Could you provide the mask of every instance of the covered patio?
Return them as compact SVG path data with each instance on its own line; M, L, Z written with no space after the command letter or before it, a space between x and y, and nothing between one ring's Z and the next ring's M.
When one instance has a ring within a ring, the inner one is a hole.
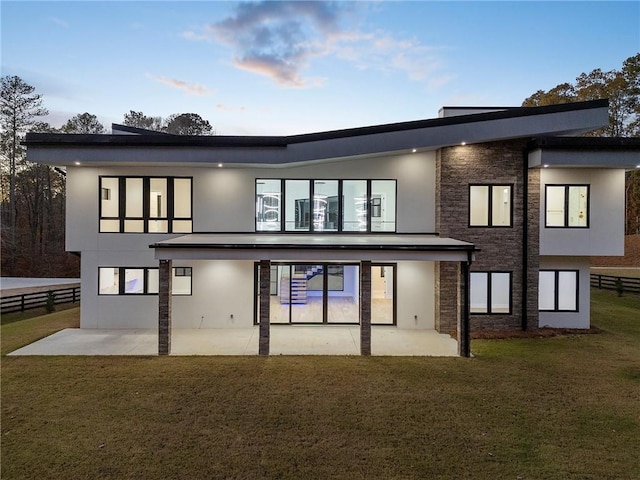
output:
M158 355L158 331L154 329L66 329L12 352L9 356L46 355ZM359 327L335 326L330 327L316 326L277 326L270 330L270 355L359 355ZM243 355L258 355L259 326L250 328L234 329L175 329L172 333L172 355ZM412 331L398 329L394 327L376 326L371 329L372 355L387 356L457 356L457 342L448 335L442 335L432 330Z
M388 234L374 235L340 234L335 235L293 234L247 234L191 234L152 244L159 266L158 351L159 355L179 354L178 329L172 331L172 269L174 260L250 260L259 264L259 276L257 290L259 301L258 326L247 340L245 354L254 354L255 349L259 355L280 354L349 354L429 355L428 351L417 346L421 337L440 336L436 331L372 326L371 276L372 262L422 261L453 262L460 263L459 290L462 294L457 324L457 355L470 357L469 332L469 269L475 249L473 244L431 234ZM305 332L302 326L289 327L296 335L284 335L284 327L270 324L270 263L283 261L328 262L356 262L359 266L359 325L351 327L311 327ZM390 338L404 345L404 353L400 353L396 347L391 347L384 353Z

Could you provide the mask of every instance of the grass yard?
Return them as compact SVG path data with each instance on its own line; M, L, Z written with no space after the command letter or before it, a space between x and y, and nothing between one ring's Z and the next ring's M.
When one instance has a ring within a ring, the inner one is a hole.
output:
M537 339L474 340L471 347L476 358L322 357L2 357L2 479L158 479L163 478L316 479L640 479L640 295L617 298L614 292L593 291L592 320L602 333ZM2 325L2 353L42 335L78 320L74 310Z

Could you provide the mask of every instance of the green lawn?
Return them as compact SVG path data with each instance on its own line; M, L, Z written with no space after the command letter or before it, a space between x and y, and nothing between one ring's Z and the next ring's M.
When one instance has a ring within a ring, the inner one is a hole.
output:
M245 357L2 357L2 479L63 479L227 478L250 479L372 479L640 479L640 296L616 297L615 292L593 291L592 318L600 334L534 339L472 341L473 358ZM41 329L53 317L45 315L23 329L20 321L2 326L2 352L27 340L25 330ZM58 312L53 318L75 324L78 313Z

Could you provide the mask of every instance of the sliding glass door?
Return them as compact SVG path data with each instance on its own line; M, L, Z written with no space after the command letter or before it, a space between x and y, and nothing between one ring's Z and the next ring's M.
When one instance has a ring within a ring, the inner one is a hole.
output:
M273 263L270 272L270 324L311 324L358 325L360 320L360 268L358 264L326 263L311 264L295 263ZM372 325L395 325L395 290L396 286L395 265L372 265ZM259 266L256 271L256 324L259 318Z

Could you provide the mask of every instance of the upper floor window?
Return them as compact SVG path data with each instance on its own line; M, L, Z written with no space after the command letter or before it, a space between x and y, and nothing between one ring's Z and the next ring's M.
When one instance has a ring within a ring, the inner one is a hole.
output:
M396 180L310 180L288 179L256 179L256 231L295 232L396 232Z
M149 233L190 233L192 229L192 179L176 177L111 177L103 176L99 178L100 204L100 232Z
M511 272L470 272L470 313L475 314L511 314L511 296L512 276Z
M545 213L545 227L567 227L588 228L589 224L589 185L545 185L545 198L546 202Z
M539 277L538 295L539 311L574 312L578 312L578 296L579 292L578 283L578 270L539 270Z
M469 185L469 226L496 227L512 227L512 185Z

